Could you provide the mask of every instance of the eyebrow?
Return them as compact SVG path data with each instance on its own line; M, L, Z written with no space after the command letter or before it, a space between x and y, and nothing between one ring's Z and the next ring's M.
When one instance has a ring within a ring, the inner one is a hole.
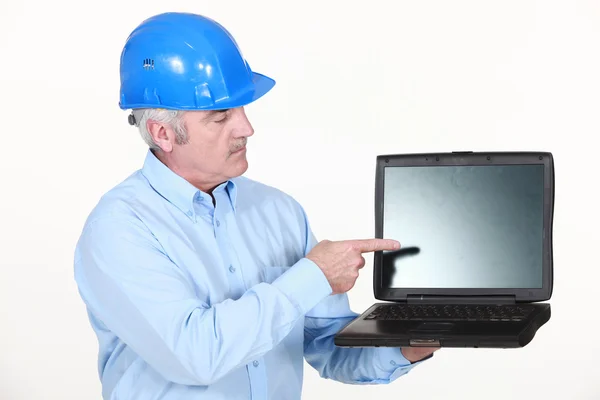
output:
M209 110L204 119L208 119L216 115L222 114L230 110L228 109L221 109L219 110Z

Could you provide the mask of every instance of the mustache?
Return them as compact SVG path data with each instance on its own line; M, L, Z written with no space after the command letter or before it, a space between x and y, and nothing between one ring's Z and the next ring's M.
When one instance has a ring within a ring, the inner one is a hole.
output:
M238 151L239 150L245 146L246 146L247 142L247 138L243 138L238 142L233 145L230 150L232 152Z

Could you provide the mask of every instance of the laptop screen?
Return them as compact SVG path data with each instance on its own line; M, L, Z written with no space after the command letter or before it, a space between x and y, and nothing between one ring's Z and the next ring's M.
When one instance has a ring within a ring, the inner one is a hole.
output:
M383 237L399 240L403 248L398 252L386 252L383 256L382 270L385 288L542 288L544 184L544 165L483 165L479 166L450 166L384 167L383 216Z

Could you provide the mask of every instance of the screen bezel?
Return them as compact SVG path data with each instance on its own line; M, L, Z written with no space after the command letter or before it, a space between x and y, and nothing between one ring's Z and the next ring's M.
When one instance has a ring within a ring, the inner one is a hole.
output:
M384 288L382 284L382 252L374 252L373 278L374 294L376 299L387 301L405 301L409 295L429 296L515 296L515 301L524 302L545 301L551 298L553 285L553 267L552 234L554 199L554 163L552 154L548 152L455 152L451 153L436 153L394 154L377 156L376 165L375 206L375 238L383 238L384 185L385 167L422 166L471 166L494 165L528 165L535 164L544 166L544 189L543 228L546 233L543 238L542 283L542 288L388 288Z

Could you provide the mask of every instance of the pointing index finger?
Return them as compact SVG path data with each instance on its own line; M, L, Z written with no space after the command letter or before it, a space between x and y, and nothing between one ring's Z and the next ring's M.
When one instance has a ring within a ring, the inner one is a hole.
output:
M400 248L400 244L398 241L390 239L382 239L376 238L374 239L350 240L351 244L362 253L369 252L388 250L389 251L396 250Z

